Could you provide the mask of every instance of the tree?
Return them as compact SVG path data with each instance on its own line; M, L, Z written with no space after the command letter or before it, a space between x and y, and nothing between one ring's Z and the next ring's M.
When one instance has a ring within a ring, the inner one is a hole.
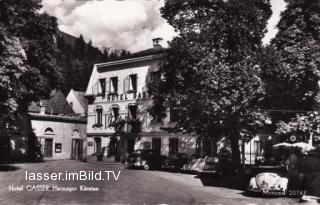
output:
M17 100L19 97L19 93L15 90L19 89L19 78L26 73L26 69L25 65L26 57L25 51L23 48L19 39L11 36L8 33L4 28L0 26L0 108L1 118L11 118L17 110L18 106Z
M320 97L319 93L320 67L320 2L317 0L300 0L298 1L288 0L287 8L281 15L281 19L278 25L279 32L271 43L272 51L275 55L269 59L270 64L265 64L264 69L265 73L264 77L267 89L268 97L266 100L265 107L271 109L285 110L282 112L273 112L272 117L275 122L281 121L278 125L278 133L285 133L290 129L293 133L298 132L313 133L316 126L311 124L316 122L311 115L318 115L309 112L318 108ZM305 128L294 128L296 124L302 123L306 119ZM299 112L298 116L295 112Z
M153 96L154 104L150 111L153 116L163 117L167 108L179 110L177 128L189 132L193 132L202 137L212 137L216 139L223 135L231 141L233 161L240 165L240 157L239 140L252 137L255 125L260 124L262 117L256 110L264 94L264 90L257 53L261 50L262 44L261 40L266 30L266 24L271 12L269 1L253 0L245 0L241 1L235 0L211 0L195 1L191 0L171 1L167 0L161 11L163 16L180 34L170 42L170 46L160 64L161 78L150 83L148 87Z
M319 69L320 65L320 2L316 0L301 0L299 1L289 1L287 8L282 14L282 16L278 26L279 31L276 37L272 42L272 46L279 52L282 72L279 76L278 82L284 87L286 91L281 92L282 97L278 100L278 105L280 108L284 108L296 110L311 110L314 108L316 101L316 97L319 90L318 82L320 78L320 73Z
M87 44L81 34L79 38L73 37L65 33L59 32L60 33L57 38L58 60L59 58L58 64L62 79L59 87L66 96L69 93L70 89L75 89L79 91L85 91L90 78L92 72L93 64L108 61L110 57L116 58L122 56L130 54L127 50L122 50L121 55L116 52L109 53L109 49L105 49L102 51L92 45L91 39Z
M57 28L56 19L47 15L46 13L40 13L41 4L35 0L17 1L19 0L7 1L0 0L0 18L1 36L0 43L2 46L0 56L2 60L0 71L2 78L6 85L2 84L2 88L4 97L1 104L5 105L4 112L1 112L1 118L5 118L12 110L14 114L19 110L25 112L29 101L37 101L39 98L48 97L51 89L56 86L58 79L56 61L55 35ZM13 59L17 59L15 63L12 62ZM11 119L14 116L10 115Z

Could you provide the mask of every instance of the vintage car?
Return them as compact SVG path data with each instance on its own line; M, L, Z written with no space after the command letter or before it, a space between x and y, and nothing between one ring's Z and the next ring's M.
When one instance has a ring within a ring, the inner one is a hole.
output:
M259 193L267 195L285 195L287 190L288 190L288 184L289 180L286 176L286 171L285 167L281 166L259 166L252 169L253 174L255 174L251 178L249 184L248 189L247 189L249 193Z
M249 193L250 192L260 193L270 195L285 195L287 190L288 183L288 179L284 177L279 176L278 174L274 173L264 172L266 173L261 173L256 176L251 178L250 181L248 189Z
M200 157L195 155L192 155L190 158L189 162L183 165L181 169L182 172L190 173L194 172L198 172L200 170L198 166L199 164L199 163L204 159Z
M165 170L180 171L184 164L186 164L188 161L188 155L184 153L179 153L171 155L163 162L161 168Z
M221 154L216 157L210 156L206 156L203 158L201 157L190 160L190 162L182 167L182 171L187 172L193 172L201 174L201 175L212 174L220 176L226 174L236 173L238 171L237 170L233 164L231 159L229 155Z
M181 168L183 172L200 173L218 173L216 167L216 163L214 162L218 161L218 159L213 157L207 156L203 157L205 158L200 157L196 158L196 157L191 158L191 160Z
M136 150L128 156L125 164L126 164L128 168L138 167L142 168L146 170L155 169L159 169L166 158L165 156L162 156L155 151L151 149L138 149L140 150Z

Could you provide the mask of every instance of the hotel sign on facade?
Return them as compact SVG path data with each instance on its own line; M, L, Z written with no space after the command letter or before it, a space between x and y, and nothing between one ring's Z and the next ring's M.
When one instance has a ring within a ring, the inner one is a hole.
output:
M86 95L90 100L88 110L87 140L88 144L88 156L92 156L102 153L104 159L115 156L124 156L136 149L145 148L151 148L163 155L167 155L182 152L187 153L190 155L195 153L196 143L196 137L181 133L168 133L161 128L168 128L174 126L174 122L170 122L170 111L166 118L156 122L148 112L148 108L152 105L152 99L147 90L147 84L150 79L158 70L158 64L159 60L163 54L164 49L156 45L154 48L134 54L128 57L105 63L95 65L87 88ZM115 122L123 121L124 124L121 135L117 134L114 126Z

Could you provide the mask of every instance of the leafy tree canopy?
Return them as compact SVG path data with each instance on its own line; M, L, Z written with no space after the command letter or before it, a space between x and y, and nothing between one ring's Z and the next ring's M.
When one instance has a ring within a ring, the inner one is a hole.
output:
M267 97L265 103L266 108L285 110L282 112L272 112L273 121L281 121L278 125L278 133L298 132L315 133L318 115L312 112L306 112L318 109L318 104L320 101L319 89L320 71L320 2L317 0L288 0L287 9L281 14L281 19L278 25L279 32L271 44L269 51L264 59L264 75L267 91ZM296 116L295 111L300 113Z
M85 91L93 68L93 64L98 63L105 62L113 58L124 56L130 54L127 50L116 50L110 51L110 49L105 49L102 51L92 45L92 41L86 42L81 34L79 38L71 36L71 37L67 34L60 32L57 38L58 57L59 61L58 63L60 72L62 76L62 80L58 87L66 96L71 89L81 91ZM68 39L64 36L68 35Z
M179 32L179 36L175 37L170 43L170 47L161 63L161 79L152 82L149 86L149 90L153 95L154 105L149 111L155 116L162 110L161 118L165 115L164 111L168 108L180 110L177 125L178 129L194 132L201 136L208 137L217 137L222 134L231 140L232 151L235 162L240 162L239 142L240 136L251 137L254 125L259 124L262 118L256 111L264 94L264 90L257 53L261 51L262 39L266 30L266 24L271 12L269 1L255 0L209 0L197 1L189 0L171 1L167 0L162 10L163 17Z
M41 4L36 0L27 0L23 1L15 0L10 1L0 0L0 54L1 61L0 66L1 84L0 82L1 96L1 117L9 117L19 109L24 110L29 102L44 97L48 97L51 89L57 85L58 81L56 59L56 52L54 35L57 30L57 26L56 19L47 15L46 13L40 13Z
M267 104L272 108L295 110L312 110L316 102L317 94L319 90L318 81L320 78L320 73L319 69L320 65L320 2L317 0L301 0L297 1L289 1L287 8L282 14L278 27L279 31L276 37L272 42L271 45L280 57L275 62L281 61L277 66L272 65L264 69L268 72L265 78L268 84L270 96L269 100Z
M56 18L52 17L45 13L39 13L42 6L39 0L0 0L0 92L0 108L1 114L0 119L9 117L10 119L18 111L26 111L29 102L38 100L48 98L52 89L58 88L67 94L71 88L83 91L86 87L92 70L93 64L108 60L110 56L114 57L128 54L128 51L110 52L106 49L104 53L92 46L92 42L86 43L81 35L71 43L65 41L57 27L57 23Z

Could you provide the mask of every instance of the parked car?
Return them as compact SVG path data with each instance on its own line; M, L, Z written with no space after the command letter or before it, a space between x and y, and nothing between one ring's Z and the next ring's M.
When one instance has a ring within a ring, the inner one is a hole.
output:
M191 155L191 156L188 162L182 166L181 171L188 173L193 172L199 172L199 170L200 170L198 166L201 161L203 160L200 156L196 155Z
M250 193L258 193L260 194L273 196L274 195L278 196L281 195L285 195L288 189L289 176L288 173L286 166L280 165L281 164L275 165L271 159L270 164L272 165L268 165L265 163L262 165L257 165L253 167L251 167L249 174L250 178L249 183L247 190Z
M156 169L160 168L166 157L162 156L155 151L150 149L138 149L140 150L136 150L131 154L127 157L126 164L128 168L133 167L141 167L145 169L145 170Z
M232 158L230 153L223 152L218 155L217 169L220 173L220 175L230 175L237 174L239 171L239 167L238 167L233 163Z
M231 155L225 152L221 152L221 153L214 157L215 156L211 156L199 157L198 155L198 158L195 157L189 161L189 163L184 165L182 169L183 171L188 172L194 172L202 174L213 174L221 176L222 175L234 174L237 173L238 169L237 168L232 161L231 156Z
M164 164L160 167L163 169L167 170L180 171L184 164L186 164L188 161L188 155L184 153L178 153L176 154L171 155L162 163Z
M201 174L213 174L222 175L222 173L220 169L219 168L219 163L218 165L219 159L217 157L207 156L206 157L199 161L198 168L199 170L197 171Z
M252 193L259 193L269 195L285 195L288 188L288 178L284 177L281 177L279 174L270 172L265 172L258 174L250 179L249 188L248 186L248 191Z

